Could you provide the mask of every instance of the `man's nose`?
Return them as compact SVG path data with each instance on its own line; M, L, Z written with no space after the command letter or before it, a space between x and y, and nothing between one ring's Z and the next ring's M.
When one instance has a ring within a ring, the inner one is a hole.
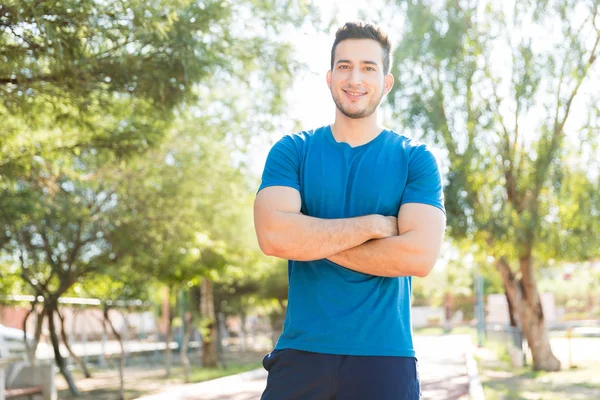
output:
M353 68L351 71L349 79L350 83L357 84L363 83L362 82L362 76L361 72L359 68Z

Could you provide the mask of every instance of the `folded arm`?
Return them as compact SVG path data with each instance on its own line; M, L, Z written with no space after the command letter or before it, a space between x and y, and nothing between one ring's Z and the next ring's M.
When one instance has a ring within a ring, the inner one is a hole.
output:
M397 235L396 218L385 217L380 215L369 215L353 218L331 219L323 219L307 216L300 213L301 205L301 200L299 192L293 188L281 186L273 186L262 189L257 195L254 206L254 215L255 227L260 247L265 254L291 260L308 261L326 258L360 245L371 239L377 239Z
M407 276L427 276L432 269L439 254L444 235L445 225L445 214L439 209L429 205L417 203L408 203L401 206L398 216L398 227L399 235L367 242L329 257L329 260L350 269L367 274L386 277Z

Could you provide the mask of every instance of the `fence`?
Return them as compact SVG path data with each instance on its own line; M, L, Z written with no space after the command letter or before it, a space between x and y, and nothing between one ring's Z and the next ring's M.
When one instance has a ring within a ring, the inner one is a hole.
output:
M527 353L528 349L527 342L522 332L521 328L504 325L496 325L487 325L485 331L486 340L493 342L506 347L513 366L523 366L527 365Z

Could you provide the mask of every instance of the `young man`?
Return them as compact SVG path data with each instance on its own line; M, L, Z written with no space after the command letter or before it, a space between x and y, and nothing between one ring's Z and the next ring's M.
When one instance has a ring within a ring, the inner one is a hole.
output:
M426 146L378 125L377 110L383 96L389 93L394 81L390 71L391 45L385 33L375 26L362 23L347 23L337 31L331 54L331 69L327 74L327 82L337 109L333 125L283 137L270 151L254 206L256 232L260 246L265 254L288 259L289 292L288 305L283 332L273 352L265 357L263 364L269 374L262 400L305 399L325 400L376 399L417 399L421 396L412 338L410 313L412 276L427 277L439 254L445 227L445 215L440 174L435 158Z

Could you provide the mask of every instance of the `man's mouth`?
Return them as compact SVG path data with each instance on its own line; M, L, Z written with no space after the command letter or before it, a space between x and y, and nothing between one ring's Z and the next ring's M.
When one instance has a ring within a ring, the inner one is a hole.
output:
M359 98L367 94L365 93L367 92L360 92L347 90L343 90L349 97L358 99Z

